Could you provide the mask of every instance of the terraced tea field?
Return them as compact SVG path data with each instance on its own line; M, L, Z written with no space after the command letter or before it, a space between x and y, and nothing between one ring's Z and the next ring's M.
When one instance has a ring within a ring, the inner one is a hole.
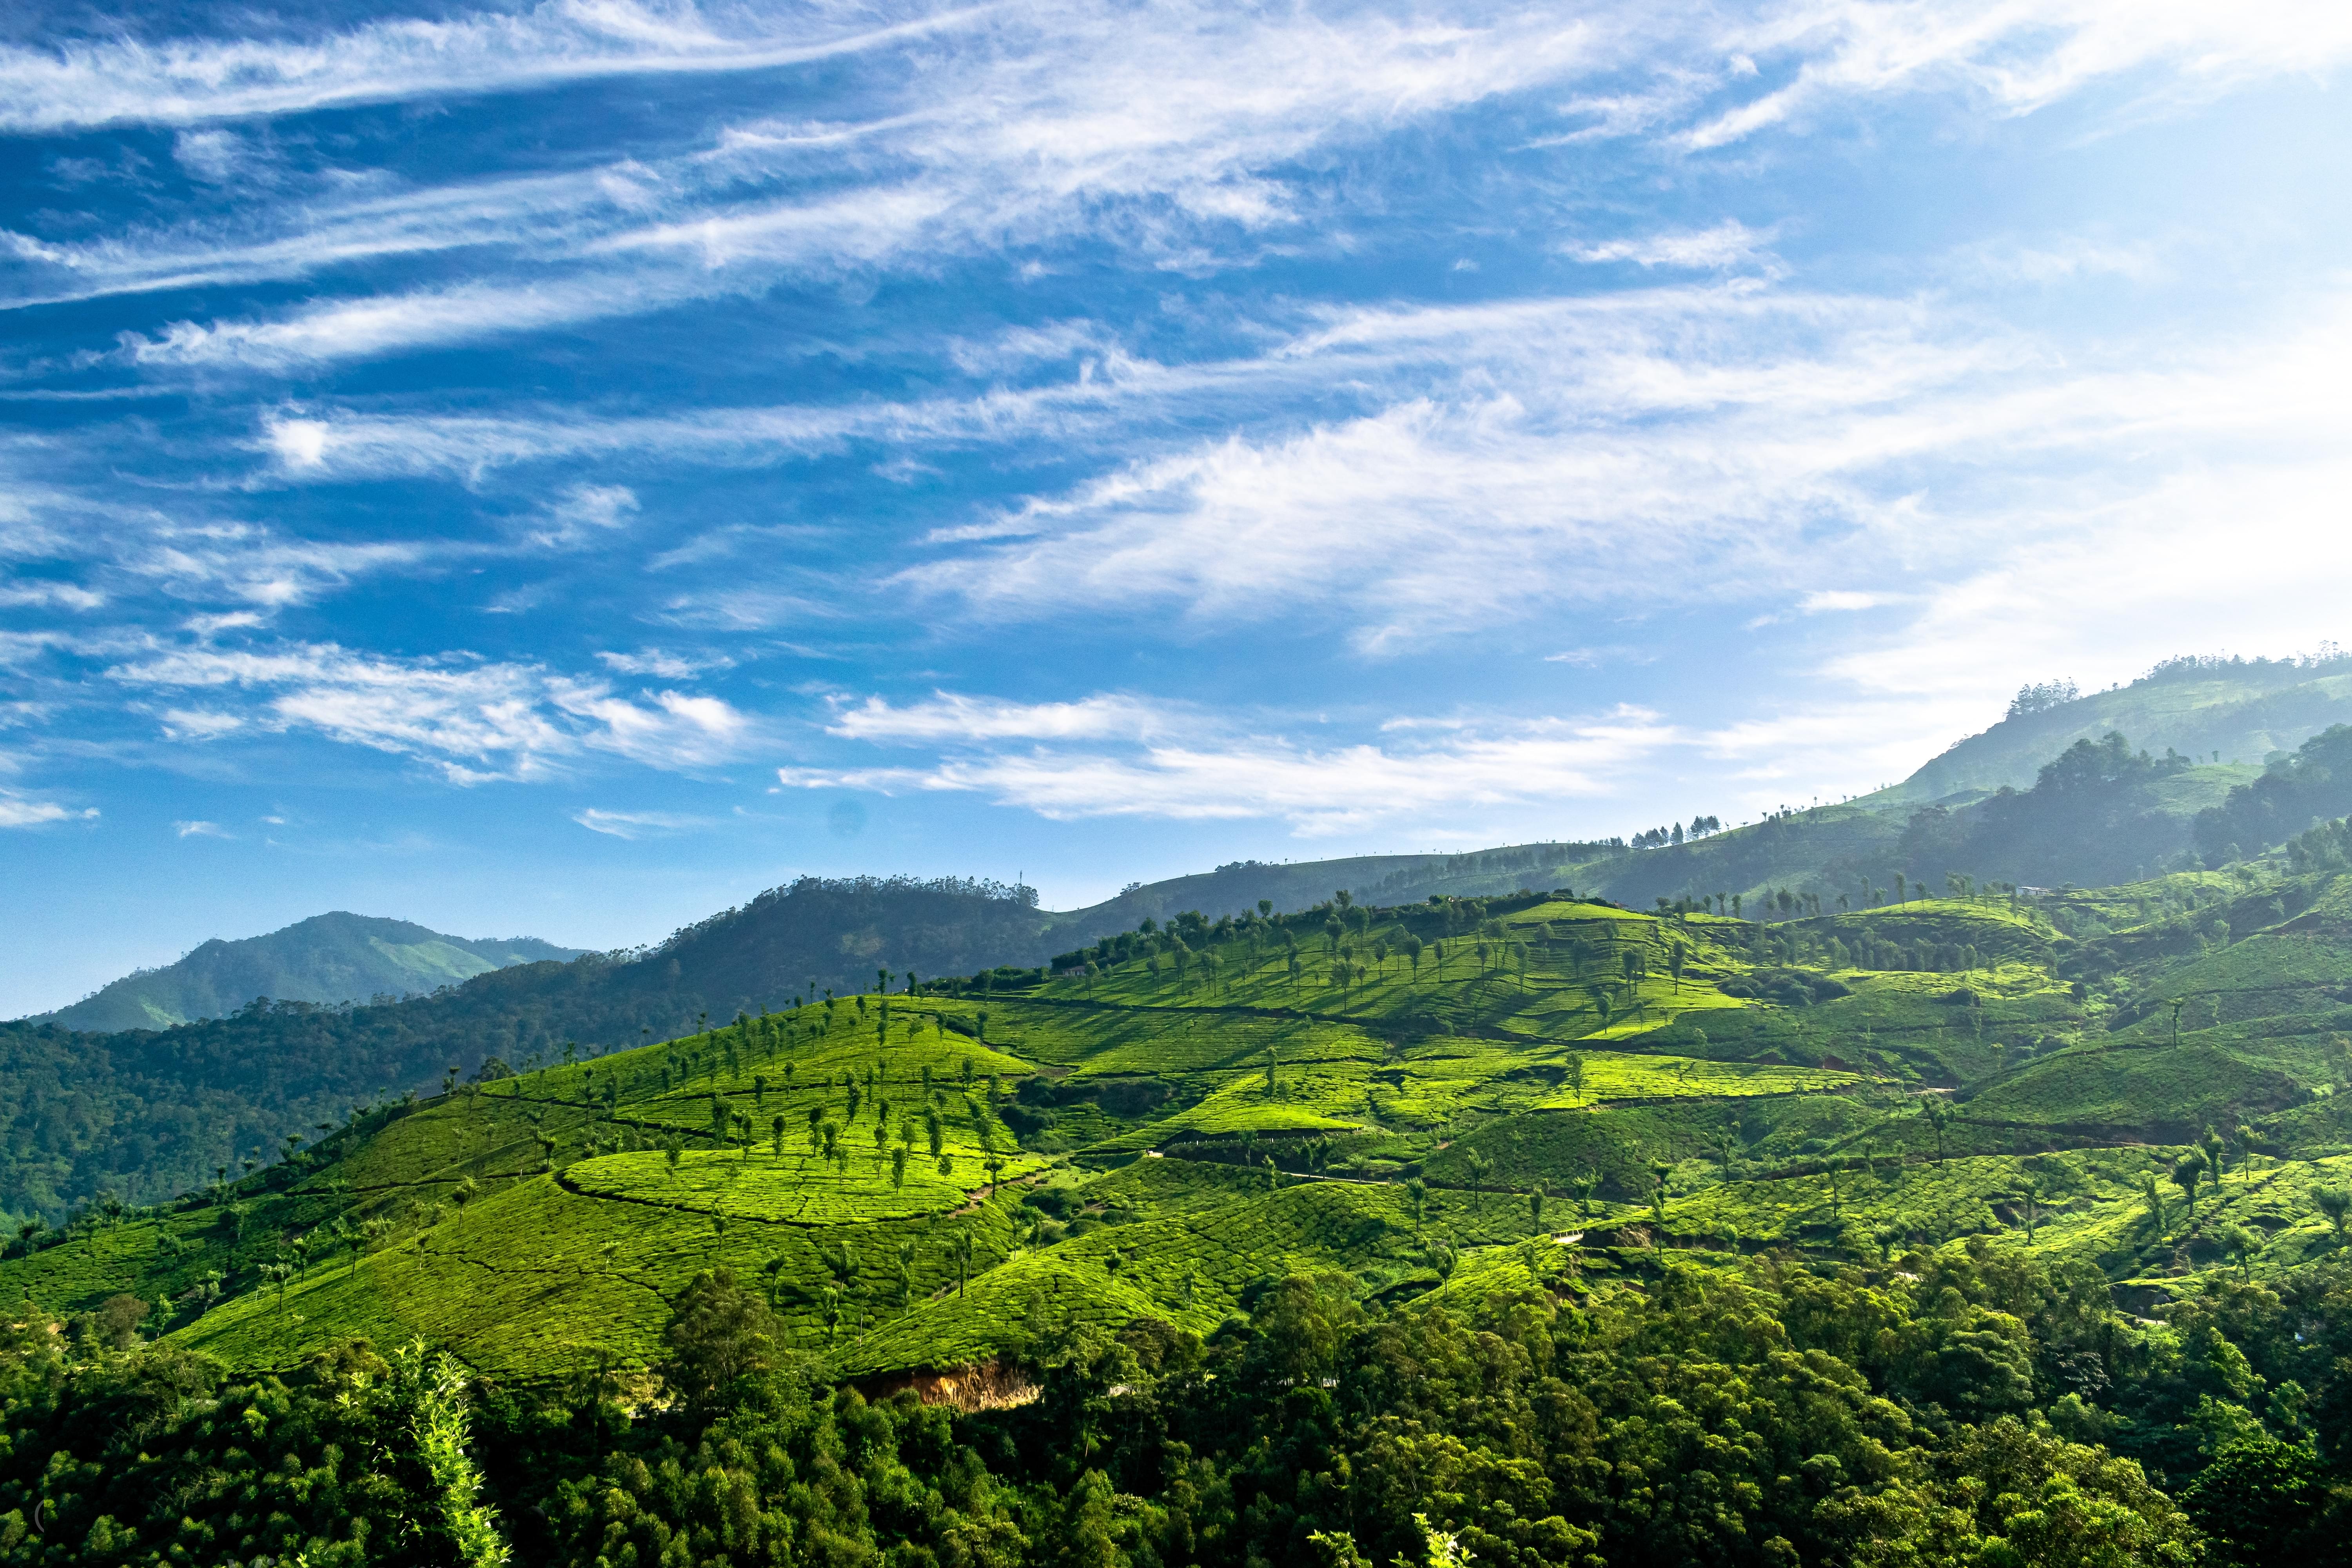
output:
M602 1057L365 1110L281 1163L160 1210L87 1218L70 1237L0 1258L0 1295L65 1313L137 1293L182 1342L245 1367L287 1368L340 1338L425 1339L510 1378L656 1361L673 1302L698 1270L723 1268L761 1284L795 1350L855 1376L1015 1355L1077 1321L1116 1327L1140 1316L1211 1330L1270 1277L1301 1268L1349 1274L1367 1299L1436 1300L1654 1269L1668 1251L1713 1266L1765 1249L1881 1256L1978 1237L2100 1268L2123 1289L2158 1295L2203 1270L2288 1268L2342 1246L2318 1196L2352 1178L2352 928L2328 912L2352 906L2337 879L2273 874L2283 902L2275 930L2186 938L2172 913L2211 891L2157 884L2069 899L2063 920L2098 918L2103 935L2077 941L2035 906L1999 899L1925 900L1762 923L1697 910L1641 912L1553 895L1176 925L1102 943L1068 973L1021 988L954 984L792 1006ZM2178 1169L2212 1128L2221 1152L2191 1211Z

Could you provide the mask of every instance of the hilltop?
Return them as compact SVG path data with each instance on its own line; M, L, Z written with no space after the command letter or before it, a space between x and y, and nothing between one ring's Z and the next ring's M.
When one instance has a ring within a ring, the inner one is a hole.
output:
M532 938L467 939L437 932L411 922L339 911L315 916L259 937L206 941L172 964L134 973L111 983L79 1002L44 1016L45 1021L84 1033L150 1029L225 1016L260 998L322 1004L399 997L457 983L488 971L520 963L569 961L583 952Z
M2257 768L2331 725L2352 722L2352 658L2328 652L2314 659L2272 659L2187 656L2166 660L2127 684L2081 696L2070 681L2053 681L2021 690L2000 722L1956 743L1894 787L1862 802L1907 806L2030 786L2042 763L2075 742L2118 731L2150 751L2172 750L2198 762Z

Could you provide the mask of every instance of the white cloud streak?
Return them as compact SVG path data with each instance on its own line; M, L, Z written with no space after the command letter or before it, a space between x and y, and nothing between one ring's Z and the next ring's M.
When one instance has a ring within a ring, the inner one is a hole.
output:
M769 287L782 275L833 277L1105 231L1150 259L1192 268L1211 231L1263 229L1297 217L1292 189L1266 171L1319 146L1351 142L1622 58L1624 41L1594 24L1528 8L1451 22L1406 21L1377 13L1254 15L1164 3L1109 16L1078 7L1002 7L971 16L963 48L924 54L911 82L872 88L847 126L759 120L729 127L709 148L582 173L295 204L278 221L293 227L245 239L161 237L77 246L18 234L10 244L42 281L23 292L25 301L244 278L299 276L342 260L491 246L535 268L523 281L491 262L473 279L404 292L324 300L274 317L177 322L122 339L122 357L152 371L235 365L265 372L520 333ZM856 183L842 182L845 144L855 153Z
M601 76L764 70L826 59L919 37L971 18L973 12L947 10L856 31L823 26L821 12L777 12L802 25L728 31L690 6L649 7L620 0L552 0L519 13L386 20L307 40L203 39L147 42L126 37L41 48L0 48L0 132L47 132L127 122L173 124L291 114L336 106L526 89Z
M657 812L625 812L590 807L572 814L572 820L593 832L630 841L666 836L709 825L707 818L687 815Z
M924 766L778 769L779 784L791 789L854 789L889 794L965 793L1057 820L1125 816L1172 820L1276 819L1302 837L1324 837L1406 821L1551 803L1607 793L1620 773L1677 740L1675 731L1652 712L1628 707L1597 718L1391 725L1384 742L1316 747L1277 735L1225 735L1215 725L1163 709L1139 725L1132 700L1114 696L1034 706L943 697L917 710L887 710L889 721L858 737L895 743L960 742L965 750ZM1021 752L999 749L991 741L1034 739L1126 741L1114 747L1048 743Z
M2210 92L2270 75L2325 73L2352 57L2352 24L2340 5L2283 3L2239 16L2191 0L1965 5L1937 0L1822 0L1672 16L1633 4L1579 14L1474 6L1450 16L1404 19L1370 8L1254 14L1167 1L1118 13L1038 5L909 15L866 32L827 31L822 15L611 4L545 4L518 15L380 23L310 40L92 43L58 51L0 50L0 105L15 104L17 128L287 112L333 102L492 90L610 71L770 68L801 59L881 52L890 63L848 99L845 121L755 120L726 127L709 145L572 171L407 190L347 175L236 222L81 242L0 234L34 283L21 301L292 276L374 258L483 250L540 268L526 280L478 262L473 279L380 297L322 301L279 317L175 323L123 340L129 361L153 369L233 364L268 371L547 329L766 287L782 275L934 264L944 254L1025 247L1083 229L1181 267L1214 256L1220 226L1261 230L1298 217L1297 193L1276 170L1304 153L1498 98L1630 75L1654 83L1569 105L1614 134L1654 132L1690 148L1724 145L1833 101L1958 88L2008 113L2027 112L2109 79L2157 72L2148 91ZM1573 246L1581 258L1712 268L1750 262L1759 237L1732 221L1707 231ZM233 155L221 132L182 145L203 168ZM1754 93L1756 57L1775 62L1777 86Z
M623 696L603 681L577 679L538 666L455 657L401 660L357 652L331 644L287 644L245 650L194 647L162 650L107 668L106 678L133 690L206 694L206 708L174 706L163 714L166 736L184 741L216 740L246 731L302 731L422 761L456 784L548 778L586 753L605 753L656 768L690 770L714 765L740 753L754 736L752 721L718 698L667 689Z
M1061 741L1115 737L1141 738L1182 722L1162 706L1120 695L1099 695L1076 701L1026 704L970 698L940 691L926 701L896 708L876 696L854 706L841 705L827 732L846 738L889 743L970 742L1017 739Z
M78 811L55 802L36 798L13 790L0 788L0 829L32 828L69 821L96 819L100 814L96 808L87 808Z
M1667 233L1570 245L1567 252L1576 259L1588 263L1631 262L1642 267L1702 270L1727 269L1758 260L1773 237L1771 230L1754 230L1734 219L1729 219L1705 230Z
M2150 100L2203 98L2267 77L2317 77L2352 61L2352 13L2326 0L2281 0L2253 7L2221 7L2200 0L1801 0L1728 26L1718 38L1726 50L1791 66L1786 82L1675 133L1676 141L1694 151L1723 146L1836 103L1956 88L2005 115L2030 114L2099 83L2139 78ZM1658 100L1660 113L1682 108L1687 100L1679 91Z
M2352 416L2335 363L2352 349L2352 300L2329 300L2283 332L2189 355L2175 345L2126 342L2066 358L2035 339L1922 303L1805 295L1734 285L1574 300L1349 314L1268 357L1394 389L1385 408L1291 433L1227 438L1147 459L1018 510L994 530L1007 538L909 569L901 580L1011 618L1139 604L1171 604L1197 619L1231 622L1343 605L1368 650L1518 619L1564 602L1640 606L1814 591L1823 551L1834 550L1851 594L1885 594L1907 574L1964 573L2048 538L2054 496L2098 495L2118 508L2205 464L2245 465L2323 495Z

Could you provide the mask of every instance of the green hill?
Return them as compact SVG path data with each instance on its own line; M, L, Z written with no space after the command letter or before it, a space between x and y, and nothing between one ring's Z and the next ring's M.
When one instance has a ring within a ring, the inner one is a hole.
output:
M1660 1159L1670 1168L1663 1232L1710 1243L1726 1224L1774 1243L1832 1247L1858 1221L1926 1238L1977 1201L1942 1188L1947 1154L2000 1185L2035 1156L2115 1212L2087 1256L2130 1275L2164 1272L2171 1234L2120 1251L2137 1196L2108 1177L2213 1125L2326 1159L2343 1148L2315 1107L2352 1074L2341 1037L2352 930L2305 918L2352 901L2347 873L2273 867L2179 877L2045 907L2004 897L1927 900L1766 924L1687 910L1659 915L1547 895L1153 923L1065 956L1058 977L997 973L778 1008L643 1047L613 1042L515 1074L500 1061L446 1094L350 1110L275 1164L161 1209L85 1208L60 1237L0 1264L0 1290L71 1311L123 1291L173 1304L184 1340L243 1366L287 1368L335 1337L424 1335L508 1376L551 1376L589 1344L650 1363L668 1307L697 1270L721 1264L765 1281L795 1344L848 1373L937 1367L1014 1351L1078 1314L1149 1315L1206 1331L1265 1274L1309 1265L1353 1271L1371 1293L1428 1286L1427 1238L1461 1249L1510 1244L1539 1228L1527 1196L1540 1180L1609 1235L1643 1226ZM1864 1154L1893 1168L1830 1198L1821 1172ZM2315 1219L2298 1222L2282 1260L2320 1247ZM2179 1038L2147 997L2187 997ZM296 1269L263 1291L275 1260Z
M233 941L208 940L172 964L123 977L77 1003L45 1016L46 1021L77 1031L103 1032L156 1028L225 1016L259 997L328 1004L421 993L516 963L569 961L582 952L532 938L474 939L453 937L405 921L336 912L316 916L263 936Z
M2031 785L2043 763L2075 742L2118 731L2151 752L2172 750L2197 761L2256 767L2333 724L2352 722L2352 658L2278 660L2190 656L2167 660L2132 683L2075 697L2069 683L2023 690L2002 721L1950 747L1883 795L1887 803L1909 805Z
M2179 1552L2110 1555L2115 1563L2190 1562L2192 1515L2226 1542L2318 1511L2217 1501L2243 1464L2294 1464L2300 1436L2352 1395L2338 1189L2352 1179L2350 823L2263 860L2038 900L1983 889L1763 921L1546 892L1147 921L1024 970L995 966L843 996L800 994L665 1038L488 1060L467 1083L349 1106L261 1163L164 1204L88 1203L0 1257L0 1300L26 1304L0 1349L14 1436L0 1449L0 1517L49 1520L79 1562L181 1543L355 1563L499 1531L525 1562L803 1560L791 1542L825 1542L834 1559L1234 1563L1348 1558L1331 1531L1402 1556L1439 1528L1498 1561L1780 1561L1704 1534L1646 1546L1657 1510L1602 1478L1751 1475L1737 1516L1822 1561L1926 1510L1972 1544L1918 1562L2072 1561L2000 1556L2026 1517L2015 1468L2055 1465ZM756 974L761 927L738 912L627 963L547 967L591 996L666 1007ZM398 1008L270 1009L136 1039L330 1039L372 1016L461 1026L484 994L545 983L511 969ZM1879 1501L1833 1529L1820 1499L1843 1476ZM458 1462L470 1382L488 1477ZM1656 1447L1643 1422L1727 1424ZM1037 919L1024 900L998 898L1008 931Z

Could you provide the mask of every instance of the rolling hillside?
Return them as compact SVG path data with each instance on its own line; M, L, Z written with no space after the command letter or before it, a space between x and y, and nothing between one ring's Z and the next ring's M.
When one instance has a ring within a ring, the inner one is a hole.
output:
M2352 1171L2332 1091L2352 1080L2340 992L2352 960L2352 874L2274 868L2175 877L2043 907L2000 897L1927 900L1767 924L1691 911L1645 914L1551 895L1207 921L1106 937L1059 978L949 982L796 1005L660 1041L351 1110L268 1167L146 1212L94 1208L0 1264L0 1289L68 1313L125 1292L164 1304L179 1340L245 1367L289 1367L340 1336L425 1337L507 1378L555 1377L594 1349L651 1364L670 1304L698 1270L722 1265L762 1282L794 1345L845 1376L951 1366L1016 1352L1075 1321L1153 1317L1206 1332L1271 1271L1339 1268L1374 1297L1439 1289L1454 1267L1515 1268L1519 1244L1573 1222L1601 1272L1654 1268L1643 1247L1878 1249L2018 1231L2021 1193L2048 1211L2021 1244L2159 1295L2189 1281L2241 1226L2262 1237L2258 1272L2292 1268L2335 1245L2308 1193ZM2196 1211L2150 1218L2137 1173L2163 1172L2210 1126L2223 1131L2219 1188Z
M1769 921L1622 907L1561 892L1148 922L1059 954L1054 965L796 999L652 1043L487 1063L470 1081L357 1105L174 1203L83 1205L59 1231L30 1227L0 1256L0 1547L25 1563L111 1561L174 1542L194 1561L430 1562L641 1563L932 1561L1367 1563L1359 1542L1403 1562L1648 1562L1662 1505L1678 1520L1675 1562L1854 1561L1929 1518L1948 1543L1906 1561L2082 1562L2059 1534L2085 1513L2131 1545L2097 1562L2301 1561L2341 1538L2309 1436L2352 1400L2345 1221L2352 1198L2352 822L2262 861L2036 900L1984 891ZM720 972L743 934L724 922L677 951Z
M2144 880L2171 868L2232 864L2322 816L2351 810L2352 729L2314 735L2289 757L2262 771L2146 754L2117 737L2078 742L2043 765L2032 786L1958 805L1822 807L1654 847L1558 843L1512 846L1465 854L1236 866L1139 889L1087 910L1045 912L1028 890L953 880L805 879L676 933L651 950L487 968L490 959L520 956L521 945L404 941L418 929L335 916L305 924L337 934L350 980L370 961L485 964L487 972L420 998L344 1006L244 1001L228 1016L165 1029L71 1034L54 1019L0 1026L0 1067L14 1093L0 1100L0 1215L52 1222L98 1194L152 1203L374 1097L428 1089L446 1073L547 1063L566 1047L598 1054L736 1016L865 989L877 978L994 972L1005 983L1035 976L1055 954L1181 913L1255 917L1261 901L1286 917L1346 890L1367 902L1500 897L1544 887L1642 908L1706 905L1717 915L1862 912L1896 899L2008 883L2044 886ZM215 955L203 970L215 995L268 984Z
M1950 747L1883 795L1885 803L1906 806L2031 785L2042 764L2075 742L2119 731L2150 752L2176 751L2192 759L2259 768L2274 753L2292 751L2311 736L2334 724L2352 722L2352 658L2339 656L2310 660L2185 657L2167 661L2126 685L2063 700L2048 691L2023 693L2004 721Z
M207 940L174 963L118 979L81 1001L46 1016L44 1020L71 1030L99 1033L156 1028L227 1015L258 997L331 1005L425 992L517 963L569 961L582 952L532 938L467 939L438 933L411 922L335 912L309 919L266 935L233 941Z

